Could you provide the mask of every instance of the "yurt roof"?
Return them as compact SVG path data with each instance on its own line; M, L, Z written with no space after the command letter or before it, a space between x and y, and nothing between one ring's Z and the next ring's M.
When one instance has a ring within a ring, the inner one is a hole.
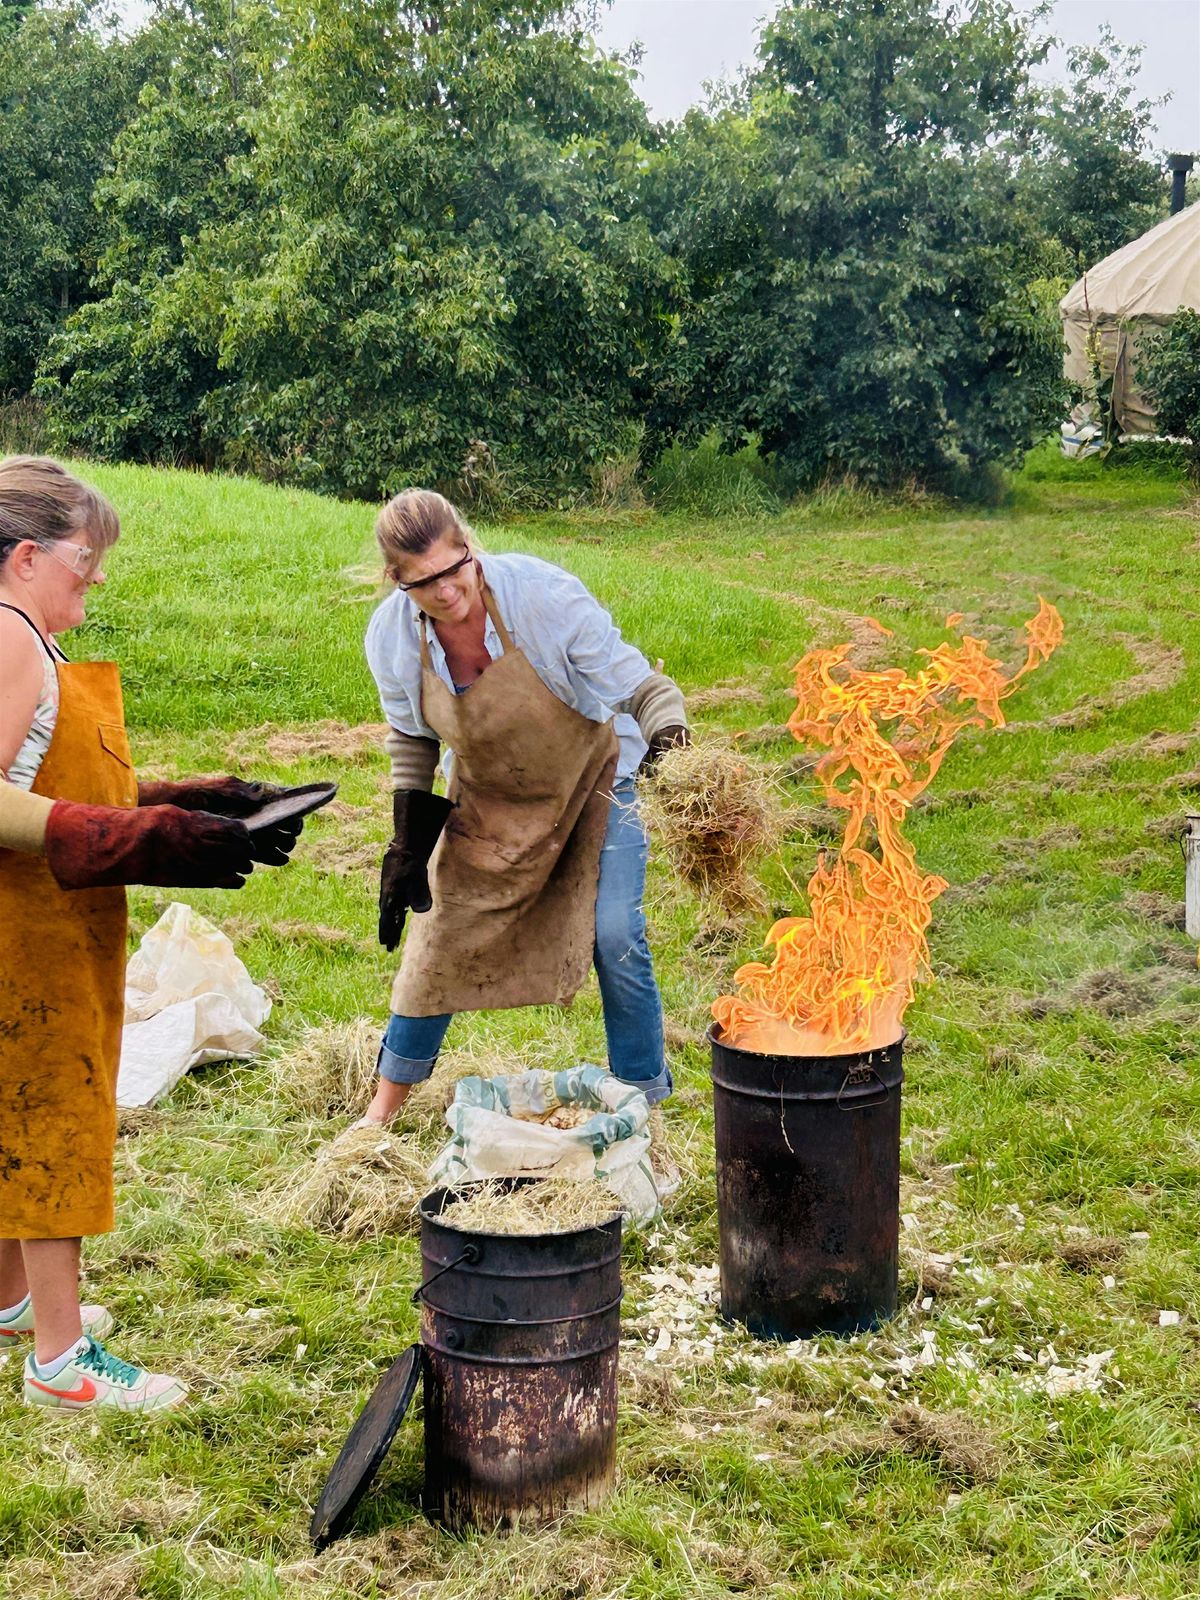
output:
M1059 303L1063 318L1087 320L1149 318L1160 320L1171 317L1181 306L1200 309L1200 204L1195 202L1099 262L1071 287Z

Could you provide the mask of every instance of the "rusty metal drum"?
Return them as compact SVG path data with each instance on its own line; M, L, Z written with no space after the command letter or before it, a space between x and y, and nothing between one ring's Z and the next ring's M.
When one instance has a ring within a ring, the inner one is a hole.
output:
M453 1530L524 1527L599 1505L615 1486L617 1380L621 1293L621 1218L569 1232L535 1235L492 1234L453 1228L440 1220L444 1206L462 1190L437 1189L420 1206L423 1275L421 1340L424 1347L425 1512Z
M848 1334L876 1327L896 1312L898 1291L900 1117L903 1039L876 1051L821 1057L775 1056L737 1049L723 1041L715 1025L708 1033L712 1054L722 1315L762 1337L791 1341L825 1332Z

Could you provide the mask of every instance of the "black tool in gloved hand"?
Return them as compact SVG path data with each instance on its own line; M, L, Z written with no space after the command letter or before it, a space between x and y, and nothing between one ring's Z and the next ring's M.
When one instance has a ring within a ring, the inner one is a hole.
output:
M138 803L140 808L169 804L187 811L202 811L219 816L238 819L248 818L261 807L292 792L288 787L254 780L242 780L232 775L170 782L138 781ZM252 859L258 863L277 866L287 862L303 828L303 819L289 820L255 831L252 837Z
M420 913L429 910L432 904L427 869L433 851L454 805L448 800L425 790L403 789L393 793L394 836L382 863L380 890L379 941L389 952L398 946L408 910Z
M650 773L663 753L670 748L689 748L692 742L689 729L682 725L668 725L658 730L649 737L647 751L638 768L638 776L643 777Z

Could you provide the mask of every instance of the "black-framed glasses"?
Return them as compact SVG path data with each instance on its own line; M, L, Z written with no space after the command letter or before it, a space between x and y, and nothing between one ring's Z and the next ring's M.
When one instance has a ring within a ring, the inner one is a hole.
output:
M409 583L396 581L396 587L401 591L407 593L431 587L454 575L474 559L473 551L468 550L460 559L450 566L428 577Z

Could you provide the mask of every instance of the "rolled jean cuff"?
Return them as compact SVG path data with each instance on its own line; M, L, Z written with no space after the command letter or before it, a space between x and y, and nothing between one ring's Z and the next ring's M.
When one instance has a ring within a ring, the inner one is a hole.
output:
M392 1083L411 1085L425 1081L431 1076L437 1059L436 1053L432 1058L422 1060L403 1057L394 1052L384 1042L380 1048L377 1064L377 1070L380 1077Z
M638 1089L644 1093L650 1106L658 1104L670 1096L673 1091L673 1080L670 1068L665 1066L658 1075L650 1079L631 1079L615 1074L621 1082Z

